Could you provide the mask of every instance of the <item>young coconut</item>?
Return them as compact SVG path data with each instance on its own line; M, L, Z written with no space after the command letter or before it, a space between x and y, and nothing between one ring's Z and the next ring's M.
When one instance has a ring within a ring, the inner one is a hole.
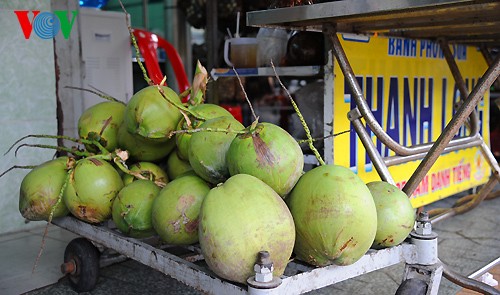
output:
M256 122L246 129L247 133L238 135L232 141L226 156L229 171L230 175L243 174L248 174L256 177L263 181L276 191L283 198L290 192L302 174L304 163L304 159L302 151L298 143L290 134L280 127L270 123L258 123Z
M61 157L56 159L48 161L38 166L32 170L23 178L20 189L19 202L19 210L22 216L27 219L33 221L43 220L48 221L51 212L61 196L61 191L67 178L67 165L68 157ZM69 211L63 202L60 202L54 210L53 218L60 217L67 215Z
M366 184L373 197L377 212L377 230L372 248L377 249L394 246L399 244L404 241L414 227L416 217L415 210L412 206L409 198L405 193L395 186L383 181L377 181Z
M129 153L130 159L137 161L155 162L164 158L175 148L175 139L170 139L165 142L155 142L145 139L138 135L129 133L126 128L124 124L121 125L118 131L118 146L123 150L127 150Z
M179 158L177 151L178 150L175 150L168 156L166 166L166 171L168 176L171 180L175 179L181 175L188 171L192 171L193 170L188 161L183 160Z
M225 109L217 105L211 104L201 104L191 107L191 110L203 117L207 120L219 117L227 116L232 117L231 113ZM179 157L184 160L188 160L189 144L192 134L186 133L178 133L175 137ZM191 117L191 124L189 127L184 117L182 118L179 123L177 130L185 130L197 128L204 122Z
M165 171L159 166L153 163L149 162L139 162L133 164L129 166L129 171L133 173L137 173L140 178L152 181L159 187L164 187L168 183L169 179ZM122 177L125 186L139 178L131 174L124 174Z
M74 216L81 220L91 223L99 223L111 218L112 201L123 186L123 182L117 170L109 163L96 157L89 157L78 161L70 175L69 180L63 195L63 199L67 207Z
M125 104L119 102L107 101L96 104L85 110L78 120L78 135L83 139L99 142L103 147L109 151L115 150L118 146L118 127L122 124L125 110ZM99 148L92 144L85 144L85 148L90 152L96 153L99 152Z
M134 94L126 107L124 121L128 132L156 142L164 142L168 141L170 132L176 130L177 125L180 120L182 115L177 106L182 104L179 97L172 89L166 86L161 86L165 96L169 101L164 98L157 86L148 86Z
M229 176L229 171L226 162L226 154L232 141L236 135L235 131L240 131L244 129L242 124L232 117L227 116L211 119L206 121L198 127L203 131L194 133L190 139L189 150L189 162L194 171L205 180L213 184L217 184L226 180ZM210 131L210 129L228 130L225 132Z
M255 275L254 268L259 251L268 251L274 264L273 276L278 276L282 275L289 260L292 252L295 239L295 232L294 221L283 199L269 186L254 176L243 174L238 174L228 179L225 183L210 190L203 203L201 208L199 230L199 243L206 262L212 271L224 279L245 284L250 276Z
M142 238L149 237L155 234L155 233L152 223L152 215L153 203L160 191L160 188L151 181L139 179L128 184L120 190L113 202L112 209L112 218L118 229L126 235L135 238Z
M354 263L364 255L373 243L377 229L377 213L373 199L369 190L362 180L348 168L335 165L324 165L313 169L305 173L300 179L286 200L295 222L297 236L294 251L299 258L315 266L324 266L332 264L347 265Z
M203 200L210 190L206 182L198 176L190 175L177 178L166 185L160 192L153 205L152 218L153 226L156 231L162 240L169 244L183 245L192 244L198 242L198 229L200 209Z

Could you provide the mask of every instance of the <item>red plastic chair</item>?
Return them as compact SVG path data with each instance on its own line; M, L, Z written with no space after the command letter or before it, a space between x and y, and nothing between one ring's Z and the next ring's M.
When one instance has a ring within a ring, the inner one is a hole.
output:
M138 46L145 63L146 69L150 78L155 84L159 84L163 79L164 75L159 65L157 51L158 47L164 49L173 69L175 74L177 83L179 87L179 92L183 92L190 86L183 63L177 51L173 45L164 39L153 33L139 29L133 29L133 33L137 41Z
M237 105L231 105L221 104L220 106L224 108L232 114L235 119L241 123L243 123L242 107Z

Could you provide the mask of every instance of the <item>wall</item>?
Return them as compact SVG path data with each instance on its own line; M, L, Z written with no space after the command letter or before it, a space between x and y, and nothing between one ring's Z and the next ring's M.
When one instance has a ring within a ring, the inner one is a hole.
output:
M13 151L3 155L17 139L30 134L57 134L54 55L52 39L42 40L33 32L30 39L25 39L17 18L13 11L18 9L31 10L50 11L50 0L0 0L0 58L2 62L2 69L0 73L0 158L0 173L15 165L35 165L50 159L54 153L53 151L27 147L20 149L16 157ZM45 222L25 222L18 210L19 187L23 177L29 170L15 169L0 178L0 234L17 231L45 224ZM56 141L48 139L41 140L25 139L26 143L41 143L54 145Z

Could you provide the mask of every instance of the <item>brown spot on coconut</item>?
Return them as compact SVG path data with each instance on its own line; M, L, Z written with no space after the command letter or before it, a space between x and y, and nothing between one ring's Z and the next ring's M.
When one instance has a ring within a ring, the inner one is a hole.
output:
M24 218L34 221L43 220L48 221L50 213L53 207L58 201L60 192L67 177L67 165L68 157L61 157L54 160L47 161L31 170L23 179L20 186L19 203L19 211ZM69 211L63 202L60 202L54 212L54 218L67 215Z
M376 205L378 222L376 235L372 247L377 249L394 246L400 244L409 234L413 228L416 216L415 210L412 206L409 198L405 193L395 186L383 181L376 181L367 184Z
M86 158L79 161L76 165L64 192L63 197L64 202L71 213L81 220L92 223L97 223L105 221L111 217L111 209L113 200L123 186L123 182L119 174L113 166L107 162L93 158ZM80 213L80 207L85 207L85 214ZM101 164L96 165L97 162Z
M302 151L295 139L282 128L273 124L264 122L253 125L246 129L247 134L237 136L232 142L227 153L227 163L229 171L231 175L242 174L248 174L258 178L267 184L277 192L283 198L290 192L302 174L304 164Z
M201 204L204 198L210 189L207 183L199 177L194 175L184 175L170 182L162 189L153 203L152 218L153 227L164 242L171 244L192 244L198 241L197 221L199 216Z

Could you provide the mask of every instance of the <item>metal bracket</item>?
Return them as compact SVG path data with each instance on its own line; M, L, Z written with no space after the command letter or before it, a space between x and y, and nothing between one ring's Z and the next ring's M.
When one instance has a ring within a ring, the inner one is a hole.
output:
M427 266L418 264L407 264L405 267L403 281L410 279L419 279L423 281L428 284L426 295L434 295L438 294L438 291L443 272L443 265L440 263L435 263L437 264Z
M351 122L357 119L359 119L363 117L363 116L357 107L348 112L347 116L349 120Z

